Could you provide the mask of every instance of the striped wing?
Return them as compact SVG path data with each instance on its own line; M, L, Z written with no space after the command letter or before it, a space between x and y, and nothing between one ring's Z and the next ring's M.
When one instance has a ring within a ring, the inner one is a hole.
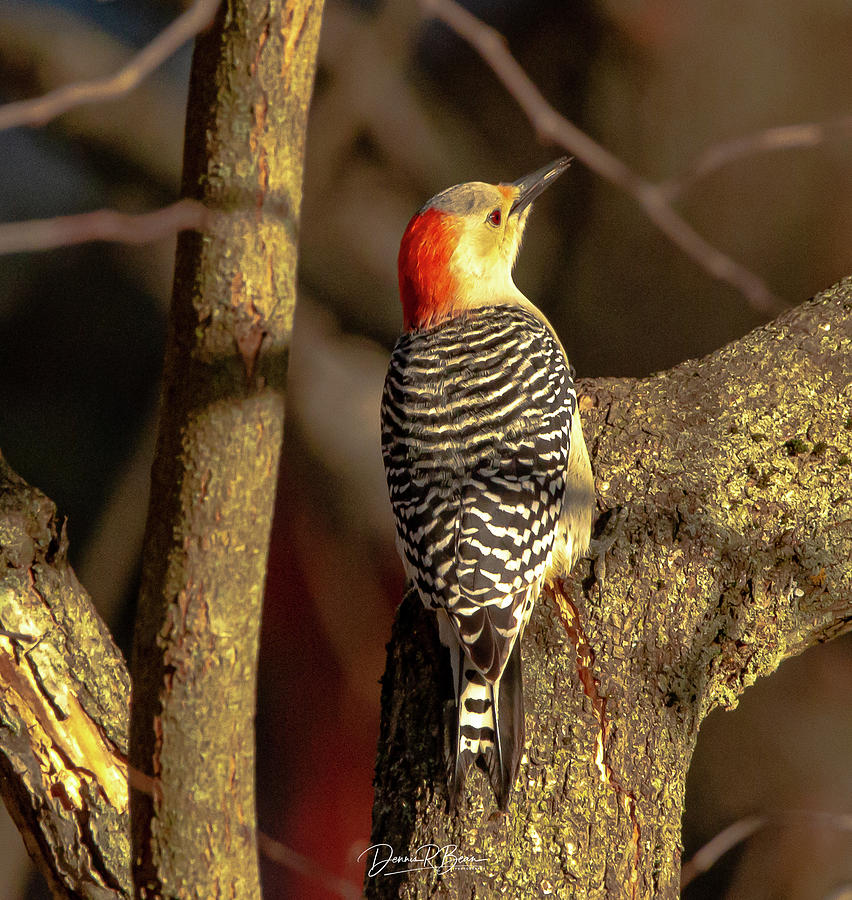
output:
M493 681L501 672L548 561L563 501L571 420L577 401L564 353L546 325L529 311L493 306L456 317L432 329L405 334L396 345L386 379L382 408L382 444L391 501L396 518L399 544L408 575L428 606L445 609L474 665Z

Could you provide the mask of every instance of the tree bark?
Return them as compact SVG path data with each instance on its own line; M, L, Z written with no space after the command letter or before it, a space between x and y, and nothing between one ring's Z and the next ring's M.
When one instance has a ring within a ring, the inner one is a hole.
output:
M134 878L139 895L181 897L260 896L255 835L254 730L256 659L268 545L283 429L285 380L295 298L297 240L307 111L312 89L322 0L231 0L222 7L212 28L196 42L187 118L183 192L218 212L208 233L185 233L179 239L160 428L154 466L132 666L131 763L157 785L152 794L132 791Z
M313 82L323 0L230 0L195 48L187 123L184 190L214 210L208 232L180 236L164 383L164 398L147 531L142 589L135 640L130 769L127 764L130 679L120 654L66 560L67 541L51 501L0 463L0 789L33 857L57 897L124 898L137 895L182 897L259 896L254 793L254 729L256 659L267 550L283 429L285 378L295 299L297 239L307 113ZM130 806L133 810L135 875L131 875ZM128 801L128 770L134 789Z
M131 898L129 813L126 758L130 683L124 661L66 560L67 539L53 502L14 473L0 455L0 751L0 791L32 857L56 898Z
M436 638L434 624L410 592L398 612L384 678L372 839L366 882L367 897L448 897L673 898L679 896L681 820L685 779L700 723L715 706L734 707L741 691L790 656L852 629L852 278L705 358L644 379L601 379L580 383L585 431L595 469L599 508L595 561L580 561L569 583L551 586L534 614L524 639L527 750L508 819L496 815L485 777L474 772L457 816L447 816L442 742L448 661ZM390 853L417 860L382 864Z

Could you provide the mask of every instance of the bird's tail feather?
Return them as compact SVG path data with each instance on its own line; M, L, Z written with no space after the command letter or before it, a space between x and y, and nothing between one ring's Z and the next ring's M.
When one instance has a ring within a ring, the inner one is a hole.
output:
M455 758L451 765L450 790L450 806L454 809L462 790L470 764L477 763L487 773L499 807L505 812L517 774L524 744L524 713L520 641L516 641L502 674L493 684L472 666L460 646L452 651L457 655L453 661L456 690L456 725Z

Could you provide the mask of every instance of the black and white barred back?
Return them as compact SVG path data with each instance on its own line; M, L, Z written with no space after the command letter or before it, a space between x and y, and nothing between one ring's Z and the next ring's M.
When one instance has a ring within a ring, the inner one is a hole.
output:
M456 688L458 730L451 796L455 797L470 763L482 756L501 806L505 808L523 748L523 710L519 640L550 560L563 503L571 427L577 401L569 367L561 347L543 320L523 308L498 306L474 309L427 330L405 333L396 344L386 379L382 405L382 449L400 549L407 573L427 607L445 612L441 639L450 645Z

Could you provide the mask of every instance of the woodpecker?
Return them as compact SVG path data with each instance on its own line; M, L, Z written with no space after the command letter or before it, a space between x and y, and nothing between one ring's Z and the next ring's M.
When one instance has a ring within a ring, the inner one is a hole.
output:
M399 550L407 576L427 608L436 611L440 641L450 650L456 711L447 763L450 808L455 808L469 768L475 761L487 774L499 808L506 812L524 748L524 716L520 640L545 580L565 576L589 545L594 496L591 467L581 427L572 373L562 344L546 318L514 285L512 271L533 200L565 170L571 161L565 157L510 184L465 183L451 187L433 197L409 222L401 242L397 266L405 331L394 347L382 396L382 449Z

